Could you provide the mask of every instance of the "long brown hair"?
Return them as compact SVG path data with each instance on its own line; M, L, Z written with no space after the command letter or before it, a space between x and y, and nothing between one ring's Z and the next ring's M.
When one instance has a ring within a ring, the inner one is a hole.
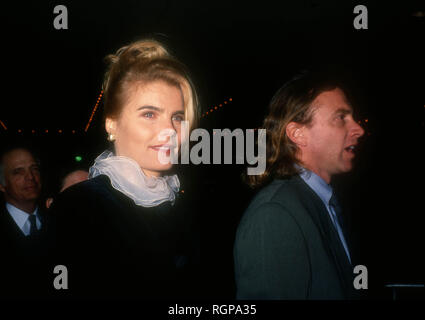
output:
M290 122L294 122L304 125L310 125L312 121L315 109L312 103L320 93L334 89L337 87L343 88L342 82L337 77L333 77L321 72L313 72L303 71L285 84L277 91L270 102L268 114L264 120L262 128L266 129L266 169L263 174L245 176L245 180L251 188L255 188L263 186L274 178L286 178L299 173L294 164L300 164L296 156L297 150L296 144L290 140L286 133L286 128Z

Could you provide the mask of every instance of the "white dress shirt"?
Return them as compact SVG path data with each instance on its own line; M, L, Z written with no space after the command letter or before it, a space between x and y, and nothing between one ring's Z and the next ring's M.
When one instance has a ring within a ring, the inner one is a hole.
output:
M29 220L30 214L27 213L14 206L9 203L6 203L6 206L7 210L17 225L26 237L30 234L30 222ZM33 213L36 217L36 226L38 230L41 228L41 222L38 213L38 208L37 206Z

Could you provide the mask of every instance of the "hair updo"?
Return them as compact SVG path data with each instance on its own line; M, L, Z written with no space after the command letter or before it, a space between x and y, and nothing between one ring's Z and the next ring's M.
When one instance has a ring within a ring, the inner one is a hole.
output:
M198 114L198 101L196 91L185 66L170 54L169 52L162 44L155 40L139 40L117 50L115 54L108 55L105 59L108 65L104 78L103 84L104 100L104 117L116 119L120 114L125 103L128 97L130 86L137 84L141 85L161 80L180 89L184 98L185 120L189 121L190 129L196 125Z

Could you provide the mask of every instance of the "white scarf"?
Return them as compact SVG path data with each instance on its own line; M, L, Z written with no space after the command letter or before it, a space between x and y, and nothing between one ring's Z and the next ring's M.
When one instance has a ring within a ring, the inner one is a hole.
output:
M106 150L95 159L95 164L89 168L89 178L93 178L102 174L106 175L110 178L112 186L117 190L121 192L133 200L137 205L145 207L152 207L157 206L166 201L170 201L174 205L175 197L175 193L179 192L180 184L177 175L157 177L147 177L143 172L137 162L130 158L122 156L115 156L111 151Z

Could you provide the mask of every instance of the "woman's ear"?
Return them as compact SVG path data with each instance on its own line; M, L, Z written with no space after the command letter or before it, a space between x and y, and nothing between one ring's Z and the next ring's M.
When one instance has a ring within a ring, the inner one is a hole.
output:
M105 128L108 134L116 135L116 120L114 120L111 118L106 118L105 123Z
M290 140L298 146L300 147L304 147L307 145L307 141L305 133L305 126L301 124L294 122L290 122L286 127L286 134Z

